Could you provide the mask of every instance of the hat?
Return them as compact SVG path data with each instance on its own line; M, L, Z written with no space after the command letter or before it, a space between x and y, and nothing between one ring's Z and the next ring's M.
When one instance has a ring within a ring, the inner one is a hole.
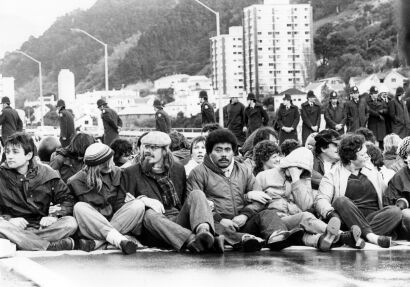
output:
M86 150L84 156L84 161L86 165L91 166L96 166L105 162L110 159L113 155L114 153L112 149L107 145L100 143L94 143L89 146Z
M330 99L337 99L338 95L336 91L332 91L330 94Z
M309 90L311 91L308 91L307 96L307 98L316 98L316 97L313 91Z
M165 133L158 131L152 131L142 138L141 143L145 145L147 144L161 146L169 146L171 143L171 139L169 135Z
M153 106L156 107L162 107L163 106L160 100L159 99L155 99L153 103Z
M58 100L56 105L57 109L59 107L65 107L65 103L64 100L60 100L62 99Z
M5 97L7 96L3 97L2 96L1 103L2 104L10 104L10 100L9 97Z
M249 93L247 97L247 100L256 100L255 94L251 93Z
M99 99L97 102L97 107L100 108L102 106L107 104L105 100L103 99Z
M291 95L289 94L285 94L285 97L284 95L283 100L293 101L292 100Z
M369 94L378 94L379 93L378 89L374 86L371 87L369 92L371 93Z
M404 90L402 87L398 87L396 90L396 96L400 96L400 95L404 94L405 91Z
M314 161L313 154L310 150L305 147L299 147L294 150L281 160L280 164L280 168L284 169L292 167L296 167L301 168L310 172L311 173L313 169L313 163Z
M359 90L357 86L353 86L352 88L351 86L350 93L351 94L359 94Z
M338 145L341 139L339 133L334 130L330 129L325 129L321 131L315 136L316 145L321 146L326 146L330 143L334 143Z
M404 160L406 160L408 155L407 151L410 145L410 136L404 138L403 139L400 143L398 147L398 151L397 154Z
M207 92L203 90L201 92L200 90L199 97L200 98L208 98Z

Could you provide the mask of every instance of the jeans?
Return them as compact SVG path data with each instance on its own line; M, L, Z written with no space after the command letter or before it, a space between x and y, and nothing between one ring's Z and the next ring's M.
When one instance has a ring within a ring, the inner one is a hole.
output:
M281 218L282 220L286 225L288 230L290 230L296 228L301 227L307 232L314 234L320 234L325 233L327 225L327 224L320 220L315 217L312 213L308 212L303 212L293 215L286 216Z

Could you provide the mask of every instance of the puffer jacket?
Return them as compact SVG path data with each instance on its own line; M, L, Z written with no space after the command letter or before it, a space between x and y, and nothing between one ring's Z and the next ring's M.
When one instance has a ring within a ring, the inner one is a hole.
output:
M203 191L208 199L214 203L214 220L219 222L223 219L231 219L240 214L248 215L248 219L256 213L253 210L247 207L248 202L244 199L246 193L253 190L255 179L250 169L244 165L236 161L235 161L231 175L229 178L225 176L221 169L214 164L208 155L206 155L203 163L201 164L191 171L187 183L187 188L188 192L198 189Z
M261 190L268 194L271 198L271 200L268 204L267 208L276 210L278 215L281 217L292 215L311 210L313 206L313 202L315 195L311 185L311 175L313 167L313 155L310 150L304 147L300 147L292 152L280 162L280 166L272 169L266 170L258 174L256 178L255 190ZM300 180L292 183L290 178L285 175L285 170L290 167L295 167L302 168L303 170Z

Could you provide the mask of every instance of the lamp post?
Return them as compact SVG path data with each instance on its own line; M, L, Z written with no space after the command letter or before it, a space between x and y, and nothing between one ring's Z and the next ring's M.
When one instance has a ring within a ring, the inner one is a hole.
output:
M82 29L74 28L69 29L74 32L81 33L86 35L99 43L104 46L104 55L105 73L105 86L106 96L107 96L109 88L108 77L108 57L107 44L98 39Z
M33 61L37 63L39 67L39 85L40 103L40 110L41 114L40 121L40 125L43 126L44 124L44 104L43 99L42 80L42 73L41 62L24 52L19 50L18 50L14 52L16 52L23 55Z
M212 9L200 1L198 0L193 0L196 2L214 14L215 14L216 18L216 28L217 36L219 39L220 33L220 13ZM219 125L222 127L224 127L223 119L223 115L222 98L221 100L222 95L220 95L219 90L218 88L218 96L219 114Z

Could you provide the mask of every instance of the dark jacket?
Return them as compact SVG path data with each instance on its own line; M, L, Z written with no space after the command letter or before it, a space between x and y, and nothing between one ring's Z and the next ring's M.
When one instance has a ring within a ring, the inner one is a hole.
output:
M410 172L409 167L405 166L397 172L389 182L388 187L384 193L383 200L383 205L395 205L398 198L405 198L410 204Z
M312 126L316 126L320 129L321 115L321 106L314 102L312 106L310 106L309 102L306 102L301 105L301 115L303 124L302 127L302 145L304 145L309 135L315 131L312 130Z
M215 123L215 115L214 110L211 104L209 104L206 100L205 102L201 104L201 111L202 121L202 125L205 125L211 123Z
M242 103L238 102L233 104L228 104L226 109L227 117L227 121L226 125L229 130L231 130L236 137L238 141L239 145L242 145L245 140L246 137L244 131L243 133L243 128L245 124L244 115L245 107Z
M345 111L343 105L338 102L336 108L334 108L329 102L329 104L325 111L324 116L326 123L326 128L336 130L336 128L335 128L337 124L342 124L343 128L342 129L338 131L340 135L344 133L344 127L346 123L346 116Z
M26 176L19 174L16 170L7 168L7 164L3 164L0 168L0 215L6 218L24 217L33 227L37 227L41 218L49 215L49 208L51 203L55 204L60 204L61 208L57 215L61 216L72 215L74 201L74 197L65 184L60 178L57 172L48 166L38 163L32 163Z
M112 109L108 107L105 107L101 113L101 117L103 122L104 130L104 144L108 145L109 146L115 139L119 137L119 130L122 126L122 121L116 112Z
M0 116L0 124L2 127L2 137L4 143L9 135L11 135L18 131L22 131L23 125L21 120L17 112L9 106L6 106L3 110Z
M369 97L367 102L369 110L368 128L373 132L378 142L379 141L383 141L383 140L386 135L385 115L388 114L388 108L387 103L378 99L374 101Z
M254 108L249 107L249 106L245 108L244 115L244 125L247 127L248 131L248 135L252 134L254 131L262 126L266 126L268 124L269 118L269 117L266 111L264 110L262 105L257 103Z
M91 188L87 187L87 175L86 171L82 170L77 173L69 179L67 184L72 193L75 195L78 201L84 202L88 203L101 213L103 215L108 218L112 216L116 210L114 209L117 201L117 196L119 191L121 178L121 169L114 166L111 172L107 174L102 174L102 187L100 191L97 191L96 188Z
M298 140L297 133L297 127L299 123L300 119L300 115L299 110L297 107L292 104L289 109L286 109L285 105L282 104L279 108L277 115L277 123L279 130L280 128L279 135L279 139L280 145L284 140L289 139L293 139ZM292 127L294 130L288 133L282 130L282 127Z
M66 147L70 142L72 137L74 136L76 132L75 130L74 119L72 113L63 108L62 108L59 113L60 133L60 141L62 145L62 147ZM62 139L65 138L65 140Z
M345 105L346 119L347 132L355 132L358 128L362 127L366 127L368 119L368 109L367 104L363 99L359 99L359 100L356 104L356 102L352 100L348 101Z
M160 110L159 108L155 115L156 123L156 130L169 134L171 131L171 121L169 115L161 108Z
M409 114L407 110L406 103L402 101L402 102L399 101L397 97L396 97L391 101L389 103L388 110L391 120L392 133L399 135L402 139L410 134L410 123Z
M160 191L160 188L157 182L143 173L140 161L139 162L124 169L121 179L121 190L117 198L116 211L124 204L126 193L129 193L135 197L142 195L158 200L164 204ZM177 193L182 205L186 198L186 175L184 167L180 164L175 162L170 170L170 177ZM178 212L173 208L166 210L166 215L174 215Z
M79 171L80 171L83 166L83 159L79 159L73 156L71 156L65 148L61 148L51 155L50 164L49 162L50 167L59 172L62 179L66 184L68 179Z

